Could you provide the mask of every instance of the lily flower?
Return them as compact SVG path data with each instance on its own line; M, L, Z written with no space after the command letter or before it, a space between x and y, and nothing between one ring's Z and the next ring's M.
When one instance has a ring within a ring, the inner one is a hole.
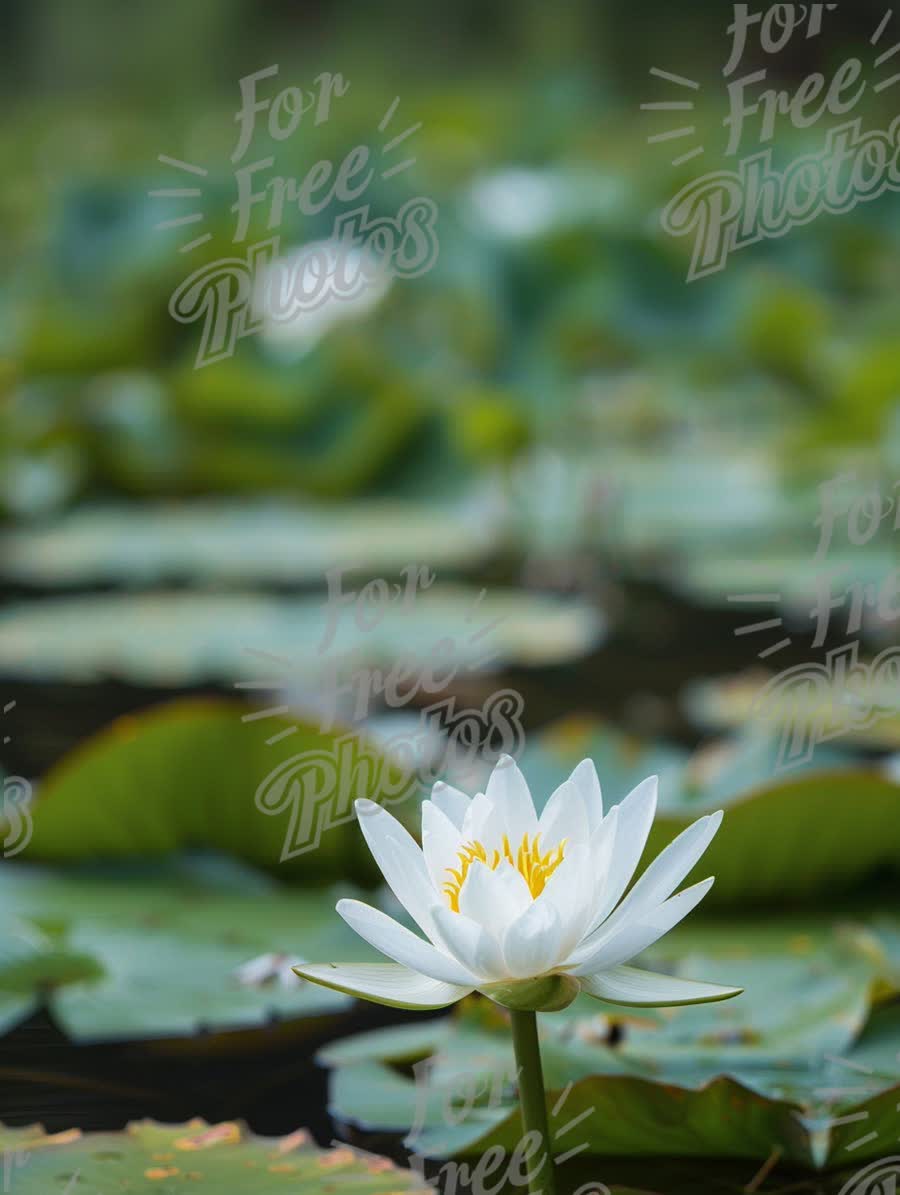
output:
M722 1000L741 994L738 989L649 972L628 964L688 915L712 887L712 877L675 893L703 854L721 824L722 811L700 818L676 838L628 889L642 856L656 811L657 777L648 778L604 816L600 785L593 762L586 760L557 788L538 817L525 779L514 760L504 755L494 769L483 792L473 798L441 782L422 805L422 848L388 811L368 800L355 802L361 829L390 889L423 934L417 934L379 910L355 900L339 900L336 911L365 940L392 961L380 964L296 966L298 976L363 999L397 1007L429 1010L447 1006L476 991L515 1011L548 1011L566 1007L580 992L614 1004L659 1007Z

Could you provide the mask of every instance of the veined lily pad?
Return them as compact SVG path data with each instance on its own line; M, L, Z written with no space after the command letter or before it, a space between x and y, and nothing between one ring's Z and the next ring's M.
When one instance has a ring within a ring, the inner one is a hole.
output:
M364 796L389 805L397 816L408 817L416 806L416 785L407 771L370 741L343 729L329 732L278 715L260 720L252 708L236 701L185 699L118 720L63 759L45 778L32 805L32 835L22 859L71 863L100 858L153 857L195 847L218 850L308 886L352 878L367 884L379 878L354 816L353 800Z
M390 1160L356 1152L347 1146L320 1150L303 1129L282 1138L258 1138L237 1122L212 1125L198 1119L183 1125L164 1125L149 1121L132 1123L122 1132L82 1134L80 1130L48 1135L38 1126L14 1130L0 1125L0 1154L6 1159L11 1186L19 1195L68 1195L77 1191L99 1192L153 1190L162 1195L208 1192L218 1195L274 1195L284 1192L318 1195L425 1195L430 1190L417 1175L399 1169Z
M876 870L888 866L896 872L900 863L900 822L897 818L900 786L875 771L848 769L840 771L809 772L752 787L728 801L719 796L713 804L726 804L728 812L722 829L703 858L704 873L717 877L710 896L710 905L780 905L793 899L811 901L860 884ZM646 856L651 859L709 805L702 800L679 814L659 818L651 833Z

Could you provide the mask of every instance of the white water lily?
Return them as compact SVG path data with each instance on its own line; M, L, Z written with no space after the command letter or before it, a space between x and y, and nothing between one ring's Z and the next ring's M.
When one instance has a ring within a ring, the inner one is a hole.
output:
M370 849L394 895L425 936L419 936L379 910L355 900L339 900L336 911L363 938L393 962L367 965L303 965L295 969L305 979L369 1000L399 1007L429 1009L446 1006L477 990L511 1009L546 1010L566 1007L580 991L611 1003L650 1006L690 1004L731 998L741 990L643 971L627 964L681 921L710 890L711 878L673 894L707 849L722 820L721 811L699 819L675 839L627 890L643 853L656 810L657 777L646 779L604 816L599 780L592 761L583 760L537 815L524 775L510 756L500 759L483 792L473 797L439 782L422 806L422 848L388 811L368 800L355 803L360 824Z

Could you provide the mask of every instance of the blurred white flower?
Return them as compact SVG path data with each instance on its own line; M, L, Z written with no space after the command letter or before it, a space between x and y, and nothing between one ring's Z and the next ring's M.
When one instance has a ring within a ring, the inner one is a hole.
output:
M472 185L469 195L470 205L478 221L495 233L513 238L524 238L540 234L555 223L560 205L559 185L549 173L519 168L510 168L477 179Z
M476 177L466 194L466 206L472 221L490 234L514 240L540 236L559 226L585 219L603 221L624 210L627 203L627 193L623 179L610 174L517 167L507 167Z
M709 845L723 818L720 812L699 819L667 847L625 895L643 852L656 810L657 778L646 779L604 817L599 783L593 763L585 759L554 793L538 817L525 778L508 755L495 766L484 791L473 798L441 782L423 804L421 849L403 827L381 807L369 801L356 802L362 832L392 891L426 937L420 937L383 913L356 900L341 900L336 908L351 928L394 963L344 966L303 964L296 972L307 979L369 1000L410 1008L442 1008L475 990L512 1009L564 1008L580 991L613 1003L652 1006L689 1004L730 998L740 990L651 973L625 965L669 931L697 905L713 884L711 878L673 895Z
M262 271L253 299L254 313L262 318L261 336L264 344L280 355L296 356L305 353L333 328L342 323L363 318L378 305L390 289L392 277L389 265L370 250L333 238L309 243L289 251ZM293 281L293 294L305 297L289 312L277 309L272 297L284 288L287 278ZM359 280L347 293L343 293L346 279Z

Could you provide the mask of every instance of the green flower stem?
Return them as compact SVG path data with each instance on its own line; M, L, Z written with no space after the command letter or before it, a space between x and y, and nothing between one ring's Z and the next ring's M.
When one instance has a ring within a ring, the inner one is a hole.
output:
M555 1171L551 1148L551 1143L535 1011L510 1011L516 1062L524 1134L537 1134L543 1148L533 1153L529 1148L526 1156L532 1159L529 1177L529 1190L532 1195L556 1195Z

